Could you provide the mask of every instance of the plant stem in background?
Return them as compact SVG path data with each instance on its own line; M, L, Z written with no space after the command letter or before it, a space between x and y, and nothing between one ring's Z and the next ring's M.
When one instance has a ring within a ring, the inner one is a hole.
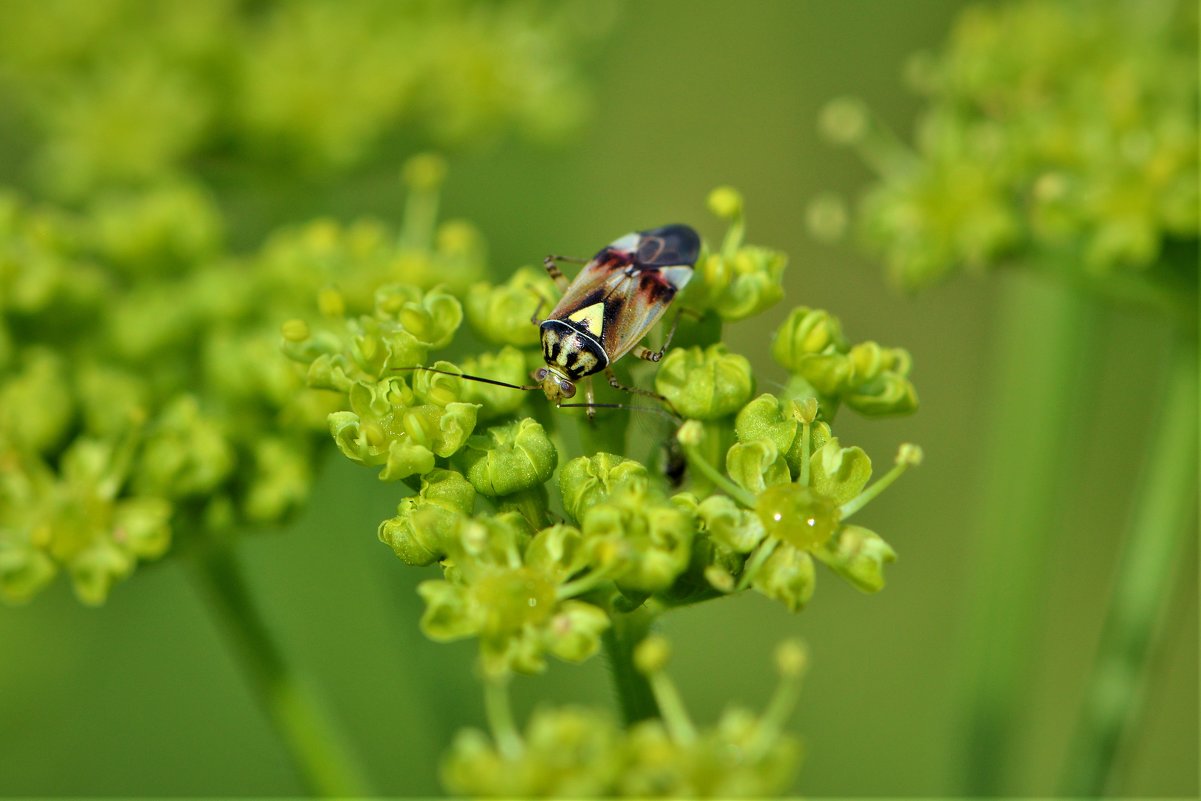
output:
M1115 756L1135 729L1144 682L1144 671L1153 647L1158 622L1173 590L1173 578L1187 545L1196 507L1198 480L1198 379L1196 346L1182 339L1176 343L1160 412L1126 538L1094 668L1088 686L1061 787L1063 795L1096 796L1115 786Z
M984 410L987 433L982 493L973 530L976 552L965 651L964 675L970 683L964 708L967 714L962 792L966 795L996 795L1014 791L1010 777L1016 714L1026 706L1027 676L1037 638L1038 613L1042 606L1047 546L1056 528L1055 506L1064 489L1073 434L1082 414L1084 388L1078 374L1095 337L1096 326L1091 299L1057 282L1016 271L1002 276L1001 298L994 325L995 382Z
M613 626L604 633L603 641L623 719L627 725L643 720L660 716L659 709L647 678L635 668L632 655L636 646L649 632L652 621L652 615L643 608L629 613L613 613Z
M192 564L202 592L230 642L257 695L307 787L313 794L330 797L361 797L371 793L356 760L307 686L293 670L252 600L250 590L231 550L220 544L199 543Z

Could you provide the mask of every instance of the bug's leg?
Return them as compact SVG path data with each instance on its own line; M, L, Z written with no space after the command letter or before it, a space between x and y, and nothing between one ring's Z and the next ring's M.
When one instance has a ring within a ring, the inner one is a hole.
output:
M590 424L594 424L596 411L595 406L595 395L592 377L588 376L585 381L585 399L587 404L586 412Z
M556 261L567 261L576 262L580 260L554 255L548 255L544 260L544 266L548 274L555 283L561 292L566 292L569 282L557 265Z
M679 416L674 406L668 398L654 391L637 387L627 386L620 383L611 367L606 367L605 372L610 386L617 390L639 395L655 399L666 405L671 412L677 416Z
M530 322L535 325L540 325L542 320L541 316L541 309L550 303L534 286L528 286L528 289L538 298L538 304L530 318Z
M694 311L684 308L680 308L676 314L671 327L668 332L662 346L656 352L645 346L638 347L635 351L635 357L655 363L659 362L669 347L678 327L680 319L683 314L687 313L691 316L699 318L701 316Z

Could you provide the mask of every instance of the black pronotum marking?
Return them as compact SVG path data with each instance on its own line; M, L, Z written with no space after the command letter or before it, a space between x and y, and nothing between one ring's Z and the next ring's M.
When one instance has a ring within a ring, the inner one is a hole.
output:
M600 372L609 365L609 358L600 343L590 336L586 326L578 325L568 320L548 319L540 324L544 359L546 363L559 369L570 379L575 380Z

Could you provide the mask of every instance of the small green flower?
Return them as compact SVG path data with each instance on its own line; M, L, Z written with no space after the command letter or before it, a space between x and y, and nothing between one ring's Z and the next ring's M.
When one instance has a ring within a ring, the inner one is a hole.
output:
M422 476L419 495L402 499L397 508L397 515L381 523L378 531L379 539L390 546L399 558L407 564L417 566L428 565L446 558L465 518L471 515L476 495L474 488L459 474L450 470L434 469Z
M775 360L795 375L789 389L793 395L800 396L816 393L823 401L823 409L829 417L841 401L868 417L913 412L917 405L916 391L907 377L912 363L908 352L899 348L884 348L870 341L851 346L843 335L839 320L825 311L798 306L777 331L773 343L772 352Z
M379 476L383 480L395 480L426 473L433 469L435 456L448 457L462 448L475 426L477 405L451 402L443 408L433 404L411 405L416 397L403 379L394 378L371 384L361 381L351 387L350 400L352 411L334 413L329 416L330 431L343 454L356 462L371 466L384 466Z
M834 536L813 552L816 557L858 589L871 593L881 590L884 585L883 566L896 560L896 553L879 535L863 527L852 525L844 525L838 529Z
M803 609L812 598L816 585L816 576L812 557L808 551L793 547L776 547L752 576L751 586L763 596L782 602L792 613Z
M604 500L588 507L581 520L581 529L593 566L611 576L620 589L636 592L650 593L667 589L688 567L695 522L684 509L651 491L636 475L632 480L611 487Z
M917 406L916 390L907 377L911 366L911 357L906 350L899 348L883 348L871 341L853 345L848 355L852 368L852 374L848 381L848 392L843 395L847 405L866 416L879 416L913 412Z
M467 317L475 331L489 341L500 345L535 347L540 341L539 328L530 321L541 303L543 315L551 310L547 303L559 297L560 292L544 271L522 266L504 284L496 285L481 283L473 286L467 295Z
M729 186L713 190L709 197L709 209L719 217L730 221L730 226L719 252L704 254L696 266L704 293L703 306L713 310L723 321L737 321L753 316L775 304L784 296L780 280L788 259L783 253L771 249L743 244L745 229L742 196Z
M731 498L723 495L713 495L701 502L697 510L710 540L723 547L738 553L749 553L761 542L766 535L763 523L753 510L748 510L738 506Z
M748 401L753 391L754 381L749 362L741 355L729 353L723 344L718 343L703 350L698 347L671 350L663 360L655 379L656 390L663 395L675 410L686 419L713 420L733 414Z
M381 287L375 292L375 315L377 319L396 322L426 349L436 349L444 347L449 343L463 320L463 311L459 300L449 293L436 289L424 292L408 284L394 284Z
M799 476L802 453L801 421L802 417L798 401L783 402L779 397L771 394L763 394L751 401L740 410L735 420L735 433L740 443L747 443L759 439L768 439L785 458L792 476ZM810 425L810 453L816 452L831 437L829 425L822 420Z
M602 452L591 457L581 456L567 462L559 472L559 487L565 511L572 520L580 521L591 506L605 501L617 486L632 486L634 482L644 483L648 480L646 467L637 461Z
M838 395L850 376L853 366L845 355L849 346L842 333L840 320L823 310L817 310L802 306L795 309L776 332L772 346L772 353L777 362L795 374L803 378L820 394L827 397Z
M522 352L514 347L506 346L496 353L485 353L459 362L463 373L522 386L529 380L526 359ZM480 382L464 380L461 384L462 400L480 405L480 420L487 421L515 413L526 400L526 394L509 388L495 386Z
M860 494L872 475L871 460L863 450L857 447L843 448L837 437L832 437L820 448L815 451L810 459L810 484L813 489L836 504L845 503Z
M582 661L598 651L601 634L610 626L606 612L592 604L567 597L566 581L584 565L580 532L569 527L551 526L530 538L525 520L518 513L500 513L494 516L459 522L456 540L446 545L455 563L455 570L447 572L447 579L424 582L417 588L427 604L421 627L430 638L445 640L474 636L479 637L481 665L487 676L502 677L513 671L532 673L544 670L546 653L570 661Z
M70 390L68 368L60 355L46 348L27 348L20 371L0 379L0 437L37 453L46 453L61 443L71 423L75 408L73 394Z
M133 484L140 493L171 498L207 495L223 482L234 468L237 458L227 434L216 420L204 414L195 396L181 395L169 404L149 428Z
M456 460L467 478L480 494L490 497L503 496L542 485L551 477L557 464L558 454L542 426L531 418L522 418L511 423L489 427L484 434L470 437Z
M514 728L507 695L502 685L492 684L488 691L495 699L491 706L504 710L491 718L492 737L472 728L459 733L442 764L442 781L454 794L508 797L766 797L779 795L791 782L800 760L799 742L782 730L798 700L806 659L803 647L791 641L779 647L776 659L781 679L762 715L737 707L725 711L715 725L699 729L691 722L676 687L664 670L671 650L661 638L652 636L639 643L634 656L649 682L663 716L644 720L622 731L608 713L572 707L534 710L523 734Z
M791 481L791 476L787 461L770 439L762 438L744 442L735 443L727 452L726 461L727 472L734 481L747 490L755 494L763 492L766 487Z

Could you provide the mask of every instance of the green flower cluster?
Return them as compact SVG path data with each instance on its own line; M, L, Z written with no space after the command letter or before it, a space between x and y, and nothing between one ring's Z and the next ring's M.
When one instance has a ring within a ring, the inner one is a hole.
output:
M353 0L249 3L233 0L193 3L182 0L49 0L43 3L0 3L0 103L18 111L36 137L32 164L39 187L74 199L104 185L136 185L217 161L280 163L312 170L342 169L365 160L400 126L440 147L485 140L511 129L537 138L555 137L580 123L588 100L575 66L588 40L604 33L614 15L605 3L587 10L534 0L516 3Z
M531 313L556 290L546 274L524 267L505 282L464 284L448 271L438 286L382 285L368 313L335 315L313 325L296 319L284 325L284 351L304 366L310 386L342 393L347 407L328 416L328 427L343 455L413 489L379 529L379 536L410 566L439 565L443 576L420 585L426 608L422 628L433 639L478 638L484 674L494 679L543 670L547 654L576 662L595 653L615 617L644 605L655 610L703 600L750 586L798 610L813 592L813 558L824 562L863 590L878 590L892 551L875 533L843 522L917 457L867 489L872 464L862 450L842 446L828 425L841 403L872 416L908 412L916 406L907 353L868 342L849 347L832 316L799 308L780 329L773 352L795 375L785 396L755 395L751 364L718 342L673 349L662 360L654 382L664 409L689 421L679 433L688 468L685 487L627 455L626 427L640 411L612 411L591 424L580 409L553 409L539 393L463 378L464 374L520 387L543 361ZM699 299L692 337L769 305L782 296L779 280L785 257L774 250L743 244L742 199L728 188L710 196L710 207L731 223L722 254L703 254L702 262L744 265L700 271L683 300ZM670 432L663 432L661 448L679 451ZM498 349L481 353L471 348L480 341Z
M969 8L962 14L941 52L917 58L908 73L930 102L919 122L914 153L891 138L856 100L836 100L823 112L822 127L830 138L856 146L881 177L863 203L861 223L868 240L884 255L891 275L906 288L924 285L960 270L980 270L1015 261L1067 273L1066 277L1130 299L1154 300L1167 290L1196 290L1196 259L1199 225L1197 5L1189 2L1109 3L1025 1Z
M783 643L776 655L781 682L762 716L738 707L727 709L713 727L698 730L687 716L676 689L664 671L668 647L662 638L653 636L640 643L635 656L640 670L647 676L664 717L639 722L625 730L601 710L577 707L535 710L522 736L506 720L493 721L494 739L476 729L461 731L444 761L442 771L444 784L457 795L500 797L768 797L786 791L800 761L801 743L781 730L797 701L806 659L803 647L794 642Z
M371 307L376 286L392 277L419 286L435 275L469 285L483 265L477 239L462 223L447 223L421 250L407 246L381 224L366 221L345 226L324 220L279 233L257 253L237 258L225 253L219 215L207 193L180 182L145 192L100 195L79 214L35 206L5 194L0 200L0 598L27 601L63 569L83 601L96 604L141 561L163 555L176 535L277 523L306 501L326 422L340 395L302 391L305 377L278 354L281 323L306 313L335 316ZM404 303L405 294L382 300L420 331Z

